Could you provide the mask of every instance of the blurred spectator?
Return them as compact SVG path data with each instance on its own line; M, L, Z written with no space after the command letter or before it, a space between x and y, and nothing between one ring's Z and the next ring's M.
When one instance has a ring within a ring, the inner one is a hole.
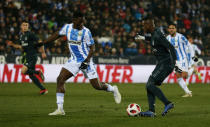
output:
M58 30L63 26L65 22L71 22L71 17L75 11L82 11L86 16L85 26L91 29L93 37L95 38L96 46L96 55L101 56L110 56L116 49L116 54L120 56L124 56L146 54L151 54L151 49L148 45L134 42L131 38L134 38L135 34L142 31L140 20L149 14L154 14L154 19L158 20L157 24L163 33L167 33L166 29L169 22L173 22L177 24L177 31L185 35L192 35L195 40L194 40L205 53L207 53L202 55L210 55L208 54L210 44L209 40L210 26L209 17L210 9L209 11L210 0L195 0L191 1L179 0L141 0L143 1L135 0L94 0L5 0L0 2L0 53L19 54L19 52L10 47L6 46L4 40L9 40L16 41L21 20L28 20L30 23L31 30L36 33L38 37L42 40L48 37L49 35ZM65 43L62 42L55 46L49 46L45 47L48 55L53 54L68 54L68 49Z

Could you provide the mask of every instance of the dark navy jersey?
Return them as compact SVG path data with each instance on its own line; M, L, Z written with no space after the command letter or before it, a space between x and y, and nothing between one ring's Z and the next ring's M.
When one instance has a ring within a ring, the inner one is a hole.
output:
M157 28L156 28L152 34L150 44L152 48L152 51L156 57L159 62L166 60L164 59L169 59L169 57L174 65L175 63L175 62L177 58L176 59L176 54L175 49L171 44L166 38L161 31Z
M38 55L37 54L37 49L35 45L37 42L38 44L38 39L35 34L29 31L28 31L24 33L20 33L19 39L18 43L22 46L23 50L23 54L29 57L32 56Z

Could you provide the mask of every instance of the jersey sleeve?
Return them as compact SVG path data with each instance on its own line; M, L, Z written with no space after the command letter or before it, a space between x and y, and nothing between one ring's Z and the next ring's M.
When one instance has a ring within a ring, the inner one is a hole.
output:
M60 35L67 35L67 33L69 26L70 25L66 24L60 29L59 34Z
M189 49L188 49L189 54L191 54L188 56L189 58L188 59L191 60L191 58L195 56L195 53L193 48L193 45L191 45L191 44L189 45ZM189 56L190 56L190 57Z
M94 44L94 42L91 32L88 30L86 37L86 41L88 46L90 46Z
M199 53L197 54L201 55L201 51L198 47L197 45L193 45L196 53Z
M182 35L181 37L182 41L187 47L188 48L190 48L190 44L186 37Z

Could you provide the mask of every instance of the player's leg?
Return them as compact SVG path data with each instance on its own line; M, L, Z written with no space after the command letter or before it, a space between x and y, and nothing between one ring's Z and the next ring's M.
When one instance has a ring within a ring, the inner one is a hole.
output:
M98 90L103 90L108 92L112 92L114 96L115 101L118 105L121 101L121 95L119 91L117 86L113 86L107 83L101 82L100 82L98 78L93 78L95 79L90 79L90 82L93 87Z
M48 90L44 87L40 81L35 75L36 74L40 72L36 71L35 70L35 66L37 59L32 57L31 59L25 60L23 61L25 61L23 67L21 68L21 72L24 74L28 74L29 76L29 77L38 88L40 88L40 94L41 94L43 95L48 93Z
M202 80L202 78L201 74L196 67L197 66L193 66L194 70L194 73L198 76L199 80Z
M107 83L101 82L100 81L98 77L97 71L95 67L93 62L91 61L87 69L83 70L83 73L85 73L89 79L91 84L94 88L98 90L102 90L106 91L111 92L113 93L114 97L116 103L120 103L121 101L121 95L119 91L117 86L113 86Z
M185 91L185 95L183 97L191 96L192 95L190 90L188 88L186 83L184 79L186 79L188 76L188 72L187 74L188 68L188 63L186 59L184 59L184 60L177 63L177 65L183 72L182 73L178 73L178 71L176 74L178 83L181 88Z
M188 74L186 73L188 72L183 72L181 73L176 73L178 83L183 90L185 91L185 95L181 96L184 97L192 97L192 93L191 92L188 88L186 82L185 83L184 78L186 78Z
M145 112L140 112L140 114L138 115L145 117L155 117L156 116L155 111L155 95L147 89L146 88L147 93L147 97L149 106L149 110Z
M173 68L174 67L166 66L162 65L164 64L158 64L152 73L152 75L150 76L146 85L147 94L149 106L149 111L140 113L141 117L142 116L154 117L155 115L155 97L155 96L159 97L157 98L162 101L166 107L169 105L170 105L165 112L167 113L168 110L172 108L173 108L173 103L172 103L167 99L163 93L160 88L157 87L157 85L161 85L161 84L166 77L172 72Z
M156 82L158 81L155 81L154 77L150 76L150 77L146 85L146 87L147 91L148 91L153 94L153 95L158 97L159 101L160 99L161 101L162 102L166 105L170 103L171 103L166 97L160 88L159 88L156 86L161 84ZM153 106L155 101L154 100L150 100L149 103L150 107L153 107L152 104ZM150 99L154 99L156 98L152 98ZM153 108L152 110L154 110Z
M149 106L149 111L155 112L155 95L151 92L150 92L149 88L148 90L146 86L147 95ZM147 87L150 83L149 84L150 81L147 82L148 85L146 85Z
M64 68L62 68L60 73L58 77L57 78L57 84L56 93L56 97L57 109L53 112L48 114L51 115L65 115L65 113L63 109L64 98L65 90L65 85L64 87L66 80L67 80L73 76L73 74L68 70Z
M193 73L194 69L193 67L190 67L188 71L188 76L186 80L186 84L188 87L190 79L190 78Z
M35 65L37 61L37 57L34 56L29 58L26 58L26 56L23 56L22 61L23 65L25 65L21 68L21 72L24 74L33 75L35 74L39 76L40 77L42 81L41 82L45 81L44 80L44 76L41 70L37 71L36 71L34 67L34 69L30 67L36 66Z

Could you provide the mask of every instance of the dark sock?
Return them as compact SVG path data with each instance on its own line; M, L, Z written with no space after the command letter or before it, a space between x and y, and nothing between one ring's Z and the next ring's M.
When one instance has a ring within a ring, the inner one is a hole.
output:
M36 86L40 88L42 90L46 89L45 88L40 82L34 75L29 75L30 79L34 82Z
M149 106L149 111L155 112L155 96L152 94L154 93L152 93L148 90L147 89L147 94Z
M152 78L150 78L146 86L147 90L148 90L154 95L158 97L158 99L159 99L166 105L170 103L171 103L165 96L161 90L161 89L156 86L154 81L152 81Z
M31 70L33 69L28 69L26 73L27 74L31 75L35 74L39 74L39 71Z

